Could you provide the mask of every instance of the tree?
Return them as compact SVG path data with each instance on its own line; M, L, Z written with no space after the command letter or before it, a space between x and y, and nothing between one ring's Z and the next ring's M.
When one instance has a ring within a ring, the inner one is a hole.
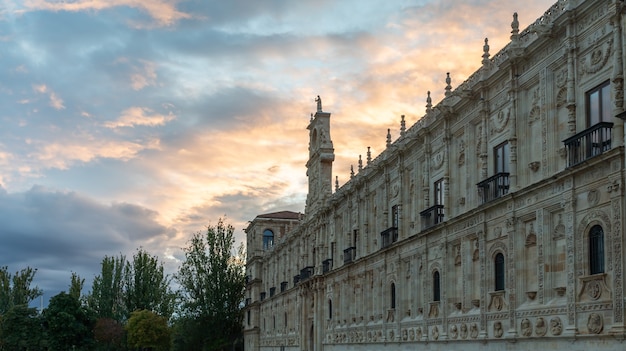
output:
M31 289L31 285L38 269L33 269L28 267L12 275L8 271L8 266L4 266L0 268L0 315L5 314L11 307L19 305L27 305L32 301L43 294L43 291L36 286Z
M100 318L96 320L93 332L94 334L94 338L98 345L98 350L117 350L121 349L124 338L124 329L121 323L111 318Z
M165 274L163 264L159 262L158 257L151 255L144 250L140 248L133 257L133 262L126 262L125 273L125 288L124 297L126 310L130 312L138 310L147 310L152 311L164 317L169 320L174 310L177 294L171 290L170 285L172 279L169 275Z
M84 285L85 280L80 278L75 272L72 272L71 280L69 288L69 295L77 299L77 300L81 300L82 294L82 289Z
M45 350L46 340L46 336L42 326L42 319L35 308L29 308L25 303L11 307L0 319L0 350Z
M89 305L96 313L98 317L105 318L110 318L119 321L127 319L127 311L123 300L124 282L124 268L126 264L125 256L121 255L118 257L113 257L105 256L101 263L101 274L95 277L92 286L92 290L87 299Z
M128 345L133 348L138 348L142 350L169 350L170 342L170 332L166 317L160 316L149 310L137 310L132 313L130 318L126 327L128 338Z
M61 292L51 298L48 306L43 313L48 334L48 343L50 350L66 351L67 350L92 350L94 342L92 330L95 324L95 313L90 309L82 305L78 299L71 295L64 292Z
M242 309L245 287L245 277L243 257L243 244L234 256L234 228L226 223L220 218L216 226L208 226L206 234L196 233L191 239L189 247L185 248L185 260L180 267L177 278L182 290L182 319L178 322L188 324L187 337L189 343L200 344L205 348L216 350L222 349L236 340L241 335Z

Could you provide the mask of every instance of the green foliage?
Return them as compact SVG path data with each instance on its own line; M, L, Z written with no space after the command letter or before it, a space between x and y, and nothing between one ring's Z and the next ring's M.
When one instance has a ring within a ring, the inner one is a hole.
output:
M31 285L37 270L28 267L12 275L8 271L8 266L4 266L0 268L0 315L4 314L11 308L20 305L28 305L30 302L43 294L42 290L37 287L31 288Z
M72 272L71 280L69 288L69 295L77 299L77 300L81 300L82 293L82 289L84 285L85 280L80 278L75 272Z
M164 274L163 264L159 262L158 257L152 256L143 249L138 249L131 262L127 262L124 273L125 277L125 292L124 296L126 311L147 310L152 311L168 319L170 318L174 310L177 295L170 289L171 276Z
M95 310L98 317L103 318L110 318L123 323L129 318L132 311L139 310L150 310L169 319L175 307L177 294L171 290L170 285L172 279L169 275L165 274L163 265L156 256L151 255L142 249L138 249L131 261L127 261L125 256L113 257L105 256L101 264L101 274L95 277L92 290L87 299L89 306Z
M30 308L23 304L11 307L4 315L0 317L0 350L46 350L46 340L45 333L42 326L42 319L37 312L35 308Z
M133 348L137 348L143 350L169 350L170 344L170 330L168 326L166 318L158 315L151 311L145 310L137 310L131 314L126 327L128 335L128 345Z
M50 350L66 351L67 350L92 350L94 342L92 330L95 324L95 316L92 310L87 307L83 306L77 298L64 292L62 292L51 298L48 308L44 310L43 314L46 322L48 334L48 343Z
M123 301L124 281L124 268L126 264L126 259L121 254L118 258L105 256L101 263L101 274L95 277L93 283L92 290L87 299L88 304L96 313L98 317L105 318L110 318L119 321L127 319L127 312Z
M243 316L242 307L245 286L244 257L243 246L240 246L237 255L233 255L234 251L234 228L220 219L216 226L209 226L205 235L198 233L193 236L190 242L189 247L185 248L185 260L179 270L177 278L182 290L182 303L181 318L177 323L186 324L185 330L187 335L175 338L176 343L181 344L186 343L190 345L202 345L203 349L218 350L235 341L241 335L241 324ZM186 348L181 345L181 350Z

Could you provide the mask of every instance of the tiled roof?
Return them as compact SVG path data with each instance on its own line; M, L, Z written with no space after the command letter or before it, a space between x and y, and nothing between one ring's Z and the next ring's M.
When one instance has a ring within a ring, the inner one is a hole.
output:
M257 216L256 218L261 218L280 219L299 219L302 215L302 214L298 212L288 211L278 211L280 212L276 212L258 215Z

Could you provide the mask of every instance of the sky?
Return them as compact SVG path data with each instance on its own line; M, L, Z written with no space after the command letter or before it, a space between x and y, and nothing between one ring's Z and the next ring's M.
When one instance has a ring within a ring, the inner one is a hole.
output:
M336 157L332 169L341 186L349 179L351 164L356 168L360 154L364 160L369 146L374 158L384 150L388 127L394 140L399 136L400 116L406 114L407 128L424 115L427 91L431 91L434 105L443 98L446 72L450 72L453 90L481 66L484 38L488 38L492 57L509 42L513 12L518 12L521 30L541 16L556 0L396 0L374 1L352 0L228 0L0 0L0 265L14 272L26 267L38 268L34 284L43 289L45 300L68 288L72 271L85 279L84 293L89 292L104 256L131 255L140 247L161 259L169 273L175 273L191 236L222 219L234 226L237 243L246 241L243 230L257 214L286 210L303 212L307 189L308 123L316 109L315 96L321 96L324 111L331 113L331 133Z

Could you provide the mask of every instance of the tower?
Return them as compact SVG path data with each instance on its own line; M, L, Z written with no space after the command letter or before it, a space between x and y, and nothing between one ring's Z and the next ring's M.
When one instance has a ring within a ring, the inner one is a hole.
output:
M330 113L322 111L322 103L321 99L318 95L316 99L317 105L317 111L312 117L308 127L310 139L309 144L309 159L307 163L308 191L305 214L310 215L315 214L325 201L332 193L332 163L335 157L333 145L330 136Z

